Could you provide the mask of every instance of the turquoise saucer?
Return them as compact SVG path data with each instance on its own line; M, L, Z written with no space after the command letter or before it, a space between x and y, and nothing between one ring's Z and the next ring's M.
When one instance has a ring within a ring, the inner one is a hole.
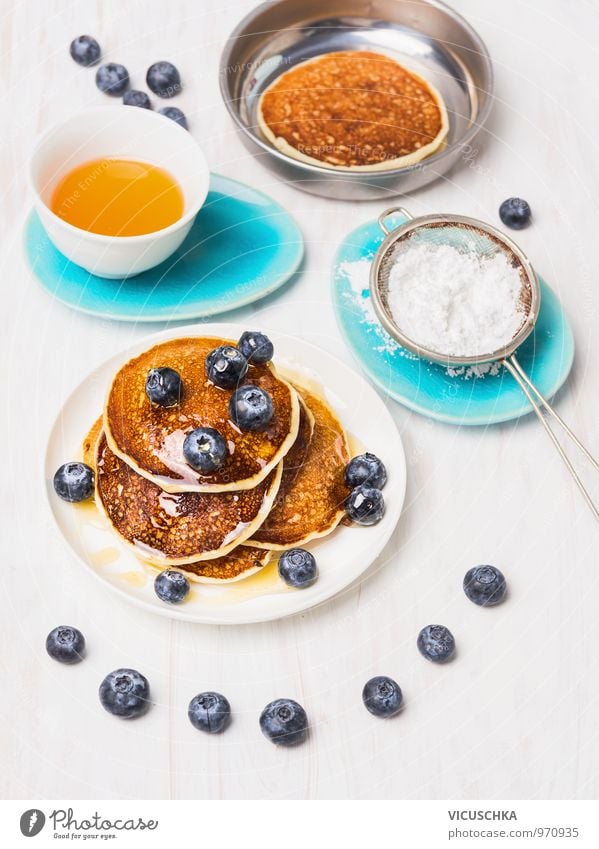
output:
M71 262L51 244L35 212L29 217L25 231L25 253L34 273L47 293L74 309L113 320L144 322L189 320L232 310L269 295L298 271L303 255L303 241L301 233L293 218L281 207L264 194L241 183L213 173L209 194L187 238L173 256L155 268L133 277L117 280L97 277Z
M514 419L531 412L532 408L522 391L506 369L497 365L491 372L476 377L470 370L457 369L452 372L442 366L423 360L404 349L387 334L374 314L368 287L368 265L384 237L377 222L373 221L360 226L349 234L340 246L334 261L332 296L339 327L349 347L370 379L389 396L414 411L443 422L462 425L487 425ZM517 351L519 361L525 371L546 398L551 398L566 380L573 362L574 342L571 328L556 296L545 282L541 280L541 309L534 331ZM395 216L395 227L402 222L401 216Z

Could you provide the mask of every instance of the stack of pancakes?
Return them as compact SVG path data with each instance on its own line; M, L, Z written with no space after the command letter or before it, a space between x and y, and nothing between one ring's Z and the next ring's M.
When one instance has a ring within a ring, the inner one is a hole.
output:
M147 563L159 569L174 565L196 581L219 582L238 580L252 574L268 562L272 551L295 547L332 532L343 516L347 489L344 482L344 468L350 458L347 437L335 414L320 396L282 378L271 364L250 365L243 382L262 387L273 399L274 414L265 431L243 432L229 419L228 405L232 390L219 389L205 377L205 357L217 346L236 344L224 339L192 337L163 342L124 364L110 386L103 417L97 421L84 442L85 461L95 470L95 501L123 542ZM211 474L200 473L187 464L183 455L183 442L188 432L201 426L217 429L228 443L229 453L224 465ZM149 401L144 388L149 370L166 366L180 373L183 389L179 405L163 408Z

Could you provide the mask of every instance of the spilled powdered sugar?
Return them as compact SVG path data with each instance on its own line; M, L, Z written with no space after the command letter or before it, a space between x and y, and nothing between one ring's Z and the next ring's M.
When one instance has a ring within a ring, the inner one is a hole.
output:
M363 258L355 261L344 261L338 267L338 271L348 282L351 291L344 293L347 300L351 302L352 307L357 307L362 315L361 321L372 327L376 334L378 343L375 347L376 352L391 354L414 360L419 359L416 355L399 345L384 329L375 313L369 291L372 259L368 258ZM501 370L501 365L495 362L472 366L451 367L446 369L446 374L453 378L460 377L466 380L488 376L496 376Z
M371 259L365 258L353 262L345 261L339 265L338 271L347 279L352 291L347 294L349 300L360 309L363 315L362 321L372 325L380 342L374 349L380 352L389 353L396 353L402 356L406 355L416 360L416 356L405 350L384 330L375 313L369 291Z
M486 375L495 376L502 370L502 364L498 361L486 363L477 365L454 367L446 367L447 374L451 377L464 376L466 380L473 377L480 378Z

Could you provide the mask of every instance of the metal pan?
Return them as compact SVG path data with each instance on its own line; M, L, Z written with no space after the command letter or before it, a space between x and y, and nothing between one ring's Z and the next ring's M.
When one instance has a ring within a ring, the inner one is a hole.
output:
M240 22L227 41L220 60L220 88L226 106L239 129L242 142L258 157L260 162L286 182L291 182L304 191L331 198L353 200L382 198L414 191L439 177L471 151L472 141L487 119L493 102L493 71L488 51L478 35L462 17L439 0L274 0L260 5ZM386 171L361 173L300 162L275 149L260 133L257 122L257 107L262 92L282 73L302 61L333 50L377 50L393 57L431 82L440 92L448 109L450 125L447 143L441 151L414 166Z

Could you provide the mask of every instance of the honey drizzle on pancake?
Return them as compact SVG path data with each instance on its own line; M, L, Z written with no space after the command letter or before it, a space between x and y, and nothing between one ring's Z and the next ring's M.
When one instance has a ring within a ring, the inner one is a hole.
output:
M240 545L227 555L209 560L179 565L177 569L184 572L190 579L202 582L216 583L233 582L249 577L265 567L271 557L271 552L248 546Z
M131 469L127 464L113 453L103 433L99 439L96 451L96 500L117 533L139 556L161 566L182 564L223 556L247 539L259 526L269 511L279 487L282 469L277 469L255 488L238 492L169 494Z
M271 558L271 551L240 544L227 555L204 561L200 561L176 566L179 570L184 572L192 582L219 584L233 583L254 575L265 567ZM82 450L82 460L95 469L95 447L98 441L102 427L102 418L99 416L83 441ZM94 499L72 505L88 519L89 523L97 527L111 527L106 517L98 508ZM101 568L119 560L120 550L107 546L89 554L90 561L94 567ZM118 574L126 582L132 584L134 579L125 576L135 576L135 585L141 586L144 579L144 573L130 572ZM140 565L155 570L162 567L142 559Z
M204 372L205 359L209 352L221 344L233 344L229 340L201 337L191 337L166 341L132 359L119 370L109 392L104 415L104 428L110 449L138 473L168 492L213 491L220 492L252 488L261 482L287 452L295 440L299 423L299 404L295 391L268 365L250 366L243 382L257 385L269 392L273 400L274 415L267 428L259 432L242 432L229 420L228 405L232 391L219 389L208 380ZM186 433L199 426L215 427L228 442L230 453L224 465L210 475L202 475L184 462L182 447ZM149 369L167 365L180 373L184 385L180 403L177 407L164 408L150 402L145 393L145 380Z

